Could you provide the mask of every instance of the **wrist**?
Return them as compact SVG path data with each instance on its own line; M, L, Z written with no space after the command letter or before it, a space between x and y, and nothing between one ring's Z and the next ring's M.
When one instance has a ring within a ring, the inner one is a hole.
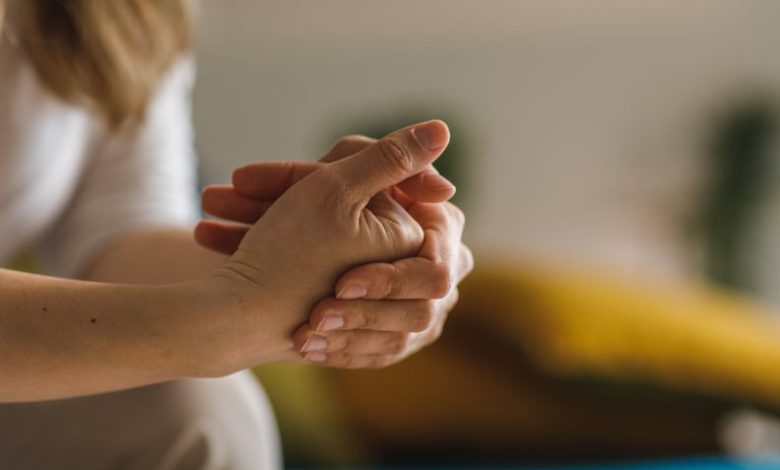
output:
M223 376L246 368L273 362L284 361L295 357L292 345L292 328L284 324L285 312L275 297L260 284L224 264L202 279L171 286L171 295L179 300L176 304L172 331L176 350L181 351L178 367L189 377L210 377Z

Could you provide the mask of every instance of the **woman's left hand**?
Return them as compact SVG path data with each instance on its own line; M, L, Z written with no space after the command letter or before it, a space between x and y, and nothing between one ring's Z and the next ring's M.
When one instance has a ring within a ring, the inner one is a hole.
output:
M470 250L461 241L465 219L461 209L447 201L455 189L431 168L392 189L396 198L425 231L424 243L416 257L403 259L390 263L375 263L357 267L344 274L335 285L336 296L324 299L316 305L308 322L299 327L294 334L294 346L306 361L339 368L375 368L394 364L432 343L440 336L449 313L458 300L458 284L473 268L473 257ZM322 163L280 163L279 181L259 181L253 174L253 165L235 170L232 186L210 187L203 195L203 206L207 213L240 223L214 222L200 225L196 237L203 246L228 254L233 252L251 223L258 219L279 195L288 187L318 167ZM361 136L349 136L338 142L322 160L327 163L355 153L372 144L376 140Z

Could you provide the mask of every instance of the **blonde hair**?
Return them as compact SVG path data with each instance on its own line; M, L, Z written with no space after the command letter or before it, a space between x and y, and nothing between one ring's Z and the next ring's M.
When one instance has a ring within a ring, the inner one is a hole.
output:
M150 99L161 79L175 59L190 48L192 36L192 20L188 0L24 0L16 33L20 44L42 83L53 93L65 101L88 106L103 115L111 128L117 128L129 121L139 122L143 119ZM6 0L0 0L0 22L3 15Z

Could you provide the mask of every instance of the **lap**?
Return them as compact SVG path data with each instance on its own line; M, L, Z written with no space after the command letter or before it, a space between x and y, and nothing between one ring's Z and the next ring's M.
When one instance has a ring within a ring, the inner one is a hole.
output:
M244 372L217 379L188 379L123 391L73 399L34 403L0 405L0 463L14 469L62 468L99 469L263 469L281 468L275 422L266 397L249 372Z

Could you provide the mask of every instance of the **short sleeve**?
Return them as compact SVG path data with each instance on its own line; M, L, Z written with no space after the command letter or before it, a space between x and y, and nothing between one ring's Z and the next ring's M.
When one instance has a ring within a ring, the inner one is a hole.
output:
M195 157L191 110L191 94L194 82L195 68L192 60L187 58L173 67L152 100L146 118L141 125L105 136L95 148L95 154L90 156L82 174L77 189L63 214L47 235L41 247L41 261L49 274L64 277L79 277L107 245L125 235L153 229L182 228L191 229L198 215L196 192Z

